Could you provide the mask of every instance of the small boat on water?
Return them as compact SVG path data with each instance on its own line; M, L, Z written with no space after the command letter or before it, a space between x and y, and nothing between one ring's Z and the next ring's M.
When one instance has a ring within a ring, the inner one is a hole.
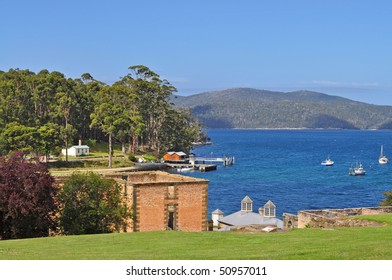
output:
M334 164L334 160L333 162L329 157L328 155L328 158L320 163L322 164L320 165L327 166L332 166Z
M355 168L350 168L349 171L349 175L352 176L361 176L366 175L366 171L363 167L361 163L360 162L359 166L353 167Z
M383 150L383 146L382 144L381 149L380 155L378 160L380 164L386 164L388 163L388 159L384 154Z
M177 168L177 172L186 172L194 170L194 168L192 167L183 167L181 168Z

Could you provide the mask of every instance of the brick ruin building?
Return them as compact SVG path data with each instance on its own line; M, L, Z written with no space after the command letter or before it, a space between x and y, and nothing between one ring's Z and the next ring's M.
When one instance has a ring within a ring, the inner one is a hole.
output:
M114 179L123 189L128 204L132 209L133 218L126 232L156 231L175 230L189 232L207 231L208 227L208 181L203 179L194 178L160 171L145 171L143 172L135 172L103 174L104 177ZM56 178L61 183L65 178Z

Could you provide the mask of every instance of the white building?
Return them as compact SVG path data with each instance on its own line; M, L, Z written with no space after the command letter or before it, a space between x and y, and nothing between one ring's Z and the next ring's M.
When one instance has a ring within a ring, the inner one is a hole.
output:
M73 147L68 148L68 155L71 156L76 156L74 157L80 156L84 156L89 155L89 146L85 145L81 145L81 141L79 141L79 145L71 146ZM65 155L66 155L66 149L62 149L62 154Z

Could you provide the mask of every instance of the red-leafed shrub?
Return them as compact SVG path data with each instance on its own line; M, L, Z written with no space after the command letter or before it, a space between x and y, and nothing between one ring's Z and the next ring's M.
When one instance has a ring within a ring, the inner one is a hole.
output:
M8 157L0 157L0 238L2 239L35 237L48 236L49 230L55 228L55 221L54 216L58 208L55 196L56 190L53 177L49 173L46 167L39 163L30 163L25 160L22 152L16 152Z

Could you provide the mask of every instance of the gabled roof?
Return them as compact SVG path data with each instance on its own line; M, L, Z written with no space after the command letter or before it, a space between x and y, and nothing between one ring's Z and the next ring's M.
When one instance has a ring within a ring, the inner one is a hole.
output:
M214 214L219 214L223 215L225 213L219 209L216 209L216 210L211 213Z
M183 152L167 152L167 154L171 155L176 154L180 156L185 156L187 155Z
M85 145L75 145L70 148L86 149L89 149L89 146Z
M270 200L264 205L264 208L276 208L275 204Z
M241 202L242 203L252 203L253 202L250 198L250 197L246 195Z

